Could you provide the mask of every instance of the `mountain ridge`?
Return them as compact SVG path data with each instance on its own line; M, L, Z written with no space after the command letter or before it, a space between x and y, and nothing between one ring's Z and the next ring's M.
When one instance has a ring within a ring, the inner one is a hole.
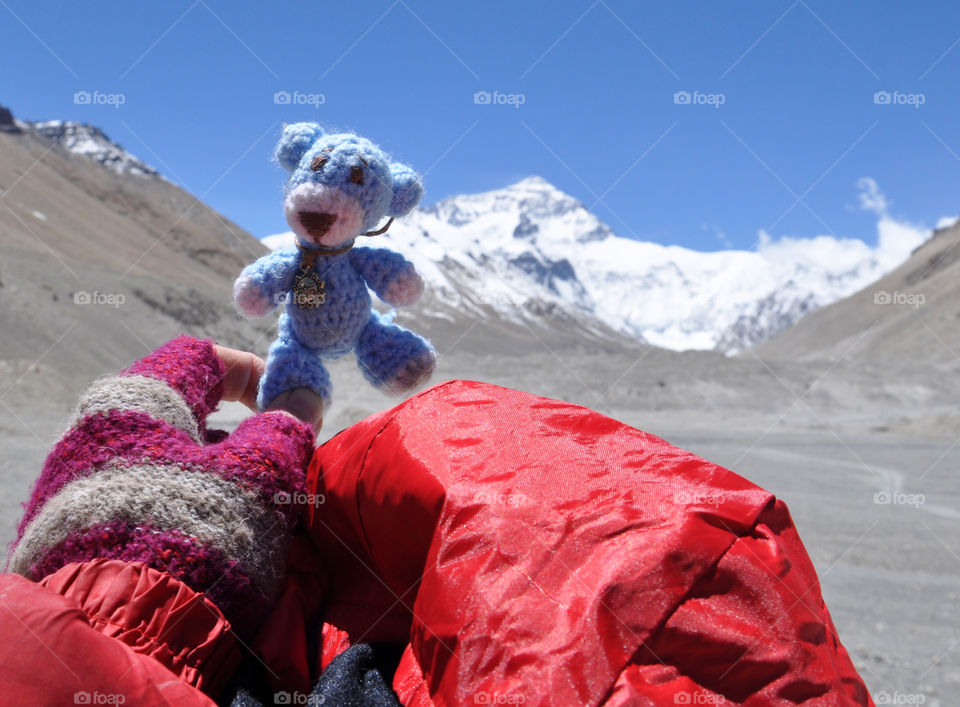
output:
M70 152L86 156L100 163L118 174L128 174L163 178L157 170L136 157L110 138L99 128L90 124L71 121L52 120L37 122L20 122L34 133L51 143L60 145Z
M110 146L99 160L85 145L76 151L7 113L0 112L0 169L0 328L6 333L0 342L0 370L11 372L10 396L36 395L53 400L68 400L94 376L122 367L168 339L181 333L212 337L236 347L264 348L270 322L247 322L236 315L232 305L231 283L245 263L268 251L257 239L154 171L126 172L134 163Z
M888 253L857 240L762 238L756 251L702 251L623 238L576 199L535 174L507 187L476 194L451 196L413 212L372 243L397 250L413 260L430 284L422 305L401 315L415 325L457 341L480 322L493 325L489 331L522 348L532 336L554 345L614 346L643 350L651 345L673 350L719 351L729 355L769 339L810 313L860 290L897 264ZM155 170L116 144L95 126L69 121L23 122L7 111L0 114L0 133L23 140L29 136L52 149L94 161L116 177L140 176L147 189L178 189ZM234 247L242 241L251 257L259 252L238 234L241 230L204 206L205 224L232 234L215 244L196 244L174 223L155 242L177 242L178 251L194 261L189 267L168 269L175 280L201 265L216 269L219 277L233 278L247 258ZM163 297L144 296L154 309L193 322L205 319L172 291ZM112 207L111 221L129 211L122 188L95 186L93 196ZM140 263L122 239L105 251L105 257ZM36 218L43 231L51 206L28 210L20 225ZM137 202L134 209L144 215L157 212L155 204ZM290 233L264 239L264 244L290 243ZM484 347L482 328L471 334L470 345ZM83 258L83 249L68 249L72 238L65 239L66 252Z
M529 321L528 311L544 302L580 318L588 318L631 339L674 350L717 350L730 355L772 337L814 310L852 294L884 274L908 255L911 242L872 248L860 240L819 237L807 240L762 237L757 251L699 251L620 237L577 199L556 188L540 176L531 176L505 188L475 194L452 196L418 209L397 223L376 244L400 251L418 266L439 300L449 303L455 318L457 304L469 305L460 292L471 288L506 320ZM289 233L265 237L267 247L290 247L293 236Z

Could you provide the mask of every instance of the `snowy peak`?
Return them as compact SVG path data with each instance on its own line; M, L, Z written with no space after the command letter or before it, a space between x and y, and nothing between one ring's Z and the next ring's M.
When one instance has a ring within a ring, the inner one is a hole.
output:
M506 188L509 191L531 191L545 193L551 193L563 195L560 191L544 178L536 175L532 175Z
M158 172L111 140L96 126L69 121L54 120L34 123L24 123L40 138L60 145L72 153L83 155L98 162L112 171L122 175L159 176Z
M547 240L571 243L603 240L614 235L612 231L575 198L561 191L539 176L532 176L505 188L473 195L461 195L445 199L419 211L456 228L469 226L471 231L483 229L488 243L512 239Z
M505 188L473 195L454 196L417 210L393 225L387 235L370 243L397 250L413 261L430 285L432 296L446 307L444 317L496 316L522 325L550 326L543 313L549 313L558 328L568 321L592 321L601 328L664 348L712 350L734 353L771 337L809 313L862 289L899 264L929 234L892 230L885 236L884 220L879 221L879 245L873 248L862 241L821 236L812 239L762 238L757 250L704 252L619 237L581 202L538 177L530 177ZM271 248L292 244L292 234L280 234L264 240Z

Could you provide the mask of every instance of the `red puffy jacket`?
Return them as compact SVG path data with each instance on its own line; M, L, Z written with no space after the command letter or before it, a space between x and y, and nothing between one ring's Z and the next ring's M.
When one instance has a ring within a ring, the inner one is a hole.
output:
M455 381L439 385L343 431L316 451L308 475L304 536L293 546L285 592L254 646L271 668L277 690L307 692L318 671L353 642L387 641L406 646L392 684L404 704L632 705L637 704L870 705L874 704L839 640L822 598L816 575L783 502L737 475L652 436L581 407L481 383ZM66 567L39 585L9 574L0 579L0 656L5 696L23 704L73 703L80 675L91 703L124 694L126 704L206 704L235 666L240 652L217 610L175 580L152 570L115 561L97 561ZM309 633L322 625L319 652L308 654Z

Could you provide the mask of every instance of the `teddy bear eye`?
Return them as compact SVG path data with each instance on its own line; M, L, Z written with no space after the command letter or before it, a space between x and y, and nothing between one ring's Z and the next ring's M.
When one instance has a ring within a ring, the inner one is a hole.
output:
M359 166L352 166L350 174L350 181L355 184L362 185L364 184L363 168Z
M327 146L321 150L319 154L311 161L311 169L314 171L320 171L327 162L328 160L327 155L333 151L333 146Z

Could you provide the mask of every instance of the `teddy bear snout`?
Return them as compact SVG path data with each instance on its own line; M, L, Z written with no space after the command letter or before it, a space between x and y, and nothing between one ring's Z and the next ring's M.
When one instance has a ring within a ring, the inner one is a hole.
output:
M298 186L286 196L284 211L288 222L295 233L307 243L335 247L357 236L363 228L363 212L357 199L341 190L307 182Z
M313 237L318 239L327 233L337 219L337 214L322 212L302 211L298 213L300 221L306 231Z

